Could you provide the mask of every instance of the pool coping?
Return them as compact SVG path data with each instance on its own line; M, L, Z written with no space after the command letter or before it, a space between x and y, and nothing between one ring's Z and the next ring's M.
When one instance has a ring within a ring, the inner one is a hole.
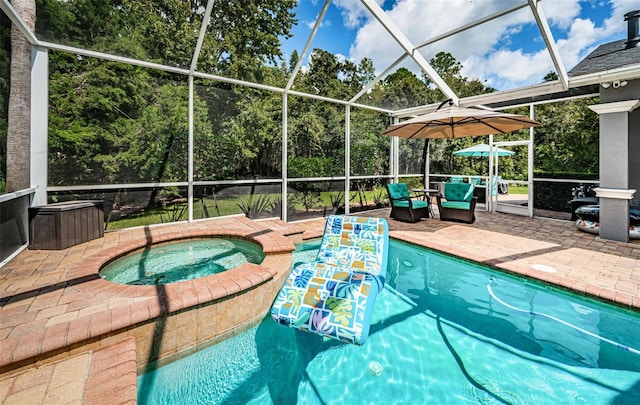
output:
M247 230L220 227L188 228L179 230L164 229L165 232L154 234L150 232L143 238L131 239L125 244L119 244L105 249L72 266L62 289L58 294L62 295L60 303L66 306L65 313L47 320L32 319L29 323L20 318L16 319L21 332L3 338L3 349L0 353L0 374L34 364L42 364L50 356L54 361L57 356L69 352L69 348L75 349L121 330L149 321L158 317L241 293L274 278L279 270L272 268L278 264L271 259L281 254L290 254L296 247L286 236L267 228ZM224 272L191 280L157 286L135 286L112 283L99 277L98 272L102 266L118 257L149 245L171 241L213 237L226 237L246 239L259 243L265 254L265 260L259 265L248 263ZM128 299L128 305L122 305L112 308L100 306L99 302L109 302Z
M547 272L532 265L534 260L529 258L521 258L512 255L503 256L495 255L493 251L479 250L473 247L464 247L455 244L445 243L439 238L425 239L424 234L410 231L390 231L390 237L405 242L410 243L473 262L488 266L504 273L521 277L568 291L580 295L594 299L625 309L640 312L640 296L632 293L593 284L586 280L581 273ZM624 285L624 281L612 280L613 285ZM614 277L610 275L600 274L601 278ZM545 261L537 258L540 263L544 265ZM553 245L544 249L554 249ZM479 230L471 230L477 233Z

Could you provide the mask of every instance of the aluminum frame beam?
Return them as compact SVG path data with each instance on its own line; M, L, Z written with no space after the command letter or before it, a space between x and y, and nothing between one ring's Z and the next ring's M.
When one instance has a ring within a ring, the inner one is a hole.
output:
M414 46L411 42L405 35L374 0L361 0L362 4L367 8L383 27L404 50L406 54L414 60L422 70L444 94L446 97L451 99L455 105L459 105L459 98L449 86L420 53L416 51Z
M542 8L539 3L539 0L528 0L530 7L546 45L546 47L554 64L557 73L565 91L569 88L567 71L566 70L563 62L560 56L553 36Z

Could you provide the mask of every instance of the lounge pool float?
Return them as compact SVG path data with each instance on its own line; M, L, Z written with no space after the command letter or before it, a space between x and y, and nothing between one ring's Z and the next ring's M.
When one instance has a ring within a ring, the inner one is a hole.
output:
M600 226L599 221L599 205L587 205L579 207L575 210L575 213L578 217L575 224L578 229L585 232L598 235ZM629 235L629 239L640 239L640 209L631 208L629 211L630 218Z
M271 308L271 316L276 323L322 336L362 346L369 335L371 318L376 297L384 286L387 271L389 238L387 221L382 218L333 215L327 218L324 232L315 261L300 264L293 269L285 281ZM383 371L374 364L372 374L377 375Z

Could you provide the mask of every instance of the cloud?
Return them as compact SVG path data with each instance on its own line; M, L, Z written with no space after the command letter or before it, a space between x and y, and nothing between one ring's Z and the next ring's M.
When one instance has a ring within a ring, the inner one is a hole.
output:
M580 1L575 0L549 0L545 1L541 1L539 5L547 19L549 24L563 30L569 29L574 19L580 15L581 9Z
M309 30L313 29L319 17L319 13L318 15L316 15L314 19L310 20L306 20L302 22ZM320 27L323 28L330 27L332 24L331 20L330 20L326 18L321 22Z
M464 0L430 1L427 8L422 0L400 0L387 13L397 26L411 42L415 44L448 32L455 28L496 12L505 6L503 2L489 2ZM428 60L441 51L450 52L459 62L473 58L481 59L491 52L495 45L503 40L506 32L513 29L520 23L533 23L532 17L521 10L508 16L437 42L421 49L421 54ZM372 59L377 70L381 71L385 69L402 54L402 49L376 19L371 19L359 29L350 51L351 59L358 60L368 56Z
M520 10L420 49L421 54L428 60L440 51L450 52L463 66L463 74L470 78L478 78L499 89L515 88L540 82L548 72L555 69L530 10L526 7ZM538 3L547 19L552 31L565 68L569 70L599 44L626 37L623 17L625 13L638 8L637 0L546 0ZM410 41L415 44L448 32L455 28L474 21L521 2L518 0L500 1L457 0L399 0L385 12ZM377 72L387 69L404 51L385 29L355 0L336 0L335 5L340 8L345 26L357 27L357 34L349 52L349 58L358 61L365 57L372 58ZM598 26L595 22L581 16L587 8L591 15L604 12L612 14ZM407 65L419 75L417 65L412 62Z
M617 34L622 34L616 36L618 39L627 38L627 24L624 20L624 14L636 10L640 9L640 4L638 4L638 0L611 0L610 2L612 6L612 14L604 23L604 28L605 34L613 36Z
M333 3L340 11L343 21L344 26L349 29L353 29L362 25L369 17L368 11L364 7L359 0L334 0ZM376 0L377 4L381 6L384 2L384 0Z

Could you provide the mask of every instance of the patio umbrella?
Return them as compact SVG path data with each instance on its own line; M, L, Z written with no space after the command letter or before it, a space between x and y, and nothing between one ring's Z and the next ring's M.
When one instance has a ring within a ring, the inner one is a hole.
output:
M432 112L390 126L385 130L384 135L395 136L406 138L449 139L473 136L500 134L531 127L542 126L538 122L522 115L512 114L473 108L464 108L451 105L443 108L439 108Z
M459 156L480 157L489 157L490 153L490 149L489 145L482 143L460 150L453 152L453 155ZM515 152L508 150L500 148L494 146L493 152L493 156L497 156L501 157L508 156L512 156Z
M491 156L495 158L500 157L512 156L516 152L505 149L499 148L494 145L492 153L490 153L490 146L484 143L480 143L473 146L453 152L453 155L459 156L476 157L487 157ZM496 163L497 165L497 158Z
M472 108L455 107L450 99L440 104L435 111L390 126L385 130L384 135L400 137L410 139L414 138L437 139L450 139L473 136L500 134L531 127L541 126L540 123L525 116ZM425 161L425 187L428 187L428 161ZM448 102L448 107L442 107Z

